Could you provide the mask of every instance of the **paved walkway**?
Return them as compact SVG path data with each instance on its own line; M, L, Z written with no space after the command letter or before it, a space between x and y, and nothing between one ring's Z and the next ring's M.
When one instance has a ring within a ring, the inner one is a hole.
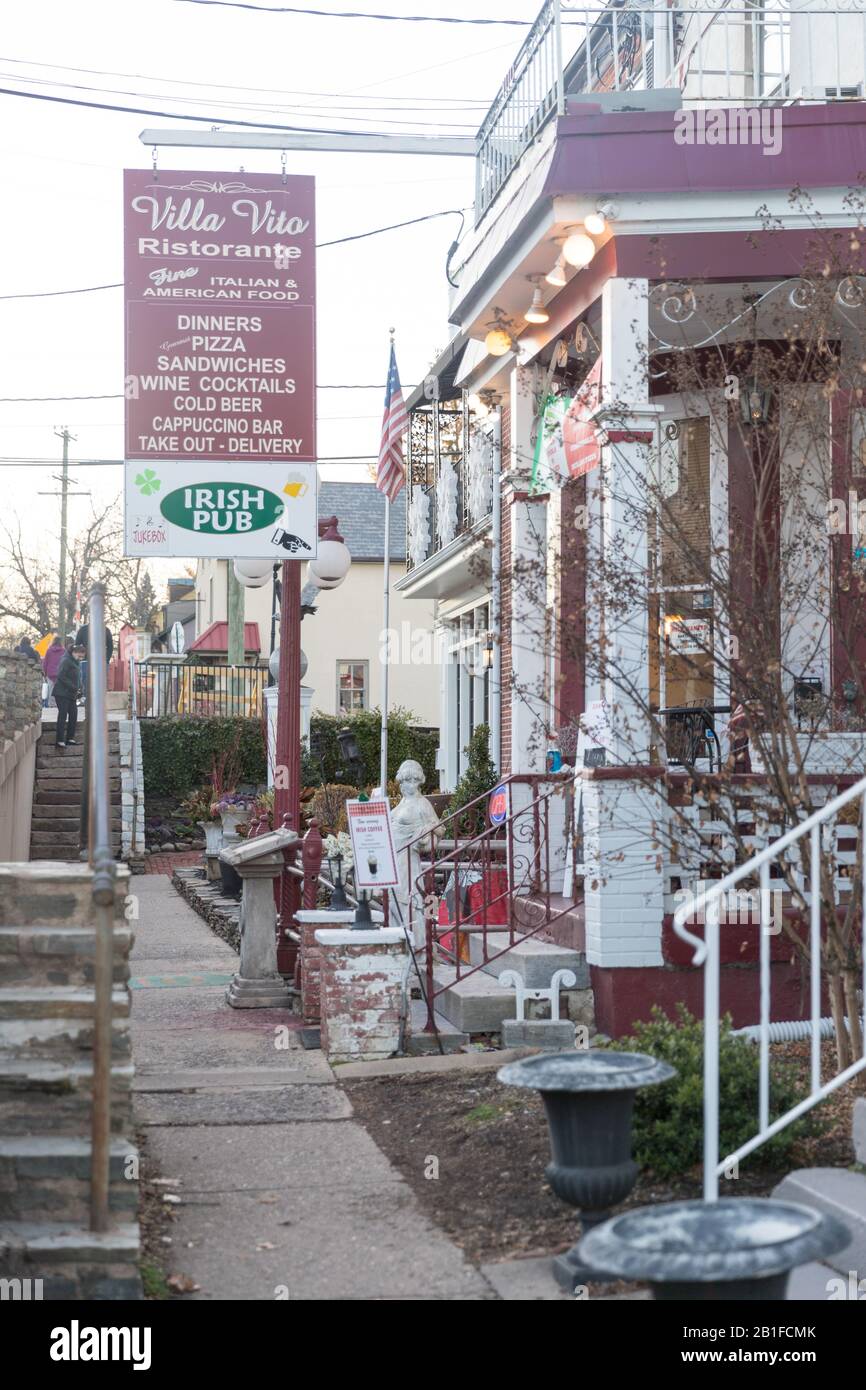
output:
M132 883L139 910L133 959L133 1040L139 1125L145 1126L151 1167L174 1182L163 1190L178 1195L168 1272L190 1276L201 1288L192 1298L210 1300L341 1299L487 1299L495 1296L490 1283L423 1214L410 1188L352 1116L351 1105L320 1052L304 1052L296 1036L300 1020L284 1010L231 1010L224 1000L225 985L238 959L175 892L167 876L137 876Z

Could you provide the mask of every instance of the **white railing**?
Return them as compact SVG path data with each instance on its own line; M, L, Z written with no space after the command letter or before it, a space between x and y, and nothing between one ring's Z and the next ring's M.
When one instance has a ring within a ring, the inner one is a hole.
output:
M866 776L739 867L678 907L672 920L675 933L694 948L693 965L704 965L704 1199L717 1201L719 1176L734 1169L736 1164L866 1067L866 1041L862 1056L822 1086L821 1077L821 898L822 828L847 805L860 799L861 851L861 925L866 919L866 874L863 870L863 830L866 826ZM720 924L722 908L739 883L757 878L759 886L760 940L760 990L758 1131L735 1151L719 1161ZM808 887L801 895L809 910L810 1000L810 1095L776 1119L770 1122L770 991L772 916L771 866L789 853L807 834L810 839ZM704 922L704 940L687 930L686 921L696 917ZM863 949L863 994L866 1001L866 949Z
M818 0L757 0L756 4L688 3L672 8L634 3L602 5L546 0L476 135L476 220L480 220L524 154L554 114L565 114L568 97L654 89L680 90L684 103L732 105L774 102L846 100L866 95L866 0L840 0L822 5Z

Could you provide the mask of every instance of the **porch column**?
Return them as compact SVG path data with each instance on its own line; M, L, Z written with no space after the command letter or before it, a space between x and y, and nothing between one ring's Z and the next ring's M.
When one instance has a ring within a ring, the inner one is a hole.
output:
M591 534L587 584L589 661L600 660L602 683L591 682L608 706L607 766L585 772L583 782L586 939L600 1028L608 1032L624 1032L642 1012L641 1005L653 988L644 971L662 964L661 937L663 914L663 825L667 815L663 784L650 770L648 585L647 580L647 477L660 409L649 404L648 356L648 281L616 278L606 283L602 296L602 393L595 419L602 433L601 467L587 478L591 514L596 518ZM592 550L601 562L593 580Z
M534 367L517 367L511 375L511 426L506 503L510 509L510 579L511 599L510 650L512 689L503 691L511 706L511 772L539 772L544 770L546 750L546 681L547 559L547 497L530 498L528 492L532 471L539 374Z
M596 482L603 570L595 587L595 600L603 626L603 696L608 705L612 736L608 760L620 765L649 763L651 738L647 709L649 697L649 671L647 518L650 504L647 477L661 408L649 403L648 354L648 281L618 278L607 281L602 294L602 400L595 417L602 437L602 461ZM624 608L622 584L616 581L627 574L633 585L630 605Z

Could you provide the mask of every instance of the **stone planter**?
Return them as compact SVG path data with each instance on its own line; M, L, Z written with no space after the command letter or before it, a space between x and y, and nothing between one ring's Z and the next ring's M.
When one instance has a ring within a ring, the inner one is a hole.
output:
M238 832L238 826L249 824L251 812L245 809L221 812L221 817L223 837L223 843L235 842L239 839Z
M531 1057L505 1066L497 1073L500 1081L540 1092L549 1126L552 1160L544 1174L557 1197L580 1210L583 1234L607 1219L612 1209L629 1194L639 1171L631 1156L633 1103L637 1089L669 1080L675 1073L672 1067L647 1055L598 1050ZM553 1268L558 1284L573 1290L591 1277L575 1246L565 1255L555 1258Z
M204 850L207 876L210 881L216 881L220 880L219 854L223 844L223 828L219 822L211 821L198 821L198 825L203 830L205 837L205 845Z
M612 1277L649 1282L655 1300L698 1301L785 1301L789 1273L799 1265L833 1254L848 1245L851 1234L837 1218L794 1203L774 1199L724 1198L714 1202L690 1201L667 1203L623 1213L594 1229L580 1242L579 1254L594 1278Z

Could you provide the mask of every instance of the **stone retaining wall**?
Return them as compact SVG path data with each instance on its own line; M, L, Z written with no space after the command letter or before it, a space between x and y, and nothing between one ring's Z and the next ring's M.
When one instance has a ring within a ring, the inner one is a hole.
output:
M41 729L41 708L42 672L37 662L17 652L0 649L0 861L19 862L28 860L36 760L36 745Z

